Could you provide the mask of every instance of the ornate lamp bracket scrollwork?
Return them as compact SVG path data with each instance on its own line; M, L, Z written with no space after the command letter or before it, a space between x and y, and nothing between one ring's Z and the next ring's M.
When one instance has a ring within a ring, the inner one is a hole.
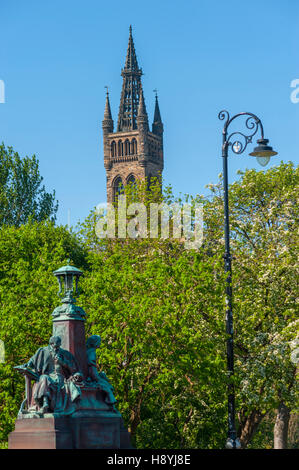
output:
M259 118L255 115L251 113L247 112L243 112L237 114L231 118L227 110L222 110L218 115L219 120L225 120L223 131L223 152L227 152L227 151L230 146L235 154L242 154L245 150L248 144L252 142L253 137L257 134L259 127L261 132L261 139L264 139L264 132L262 124ZM252 132L247 132L235 131L228 135L228 129L231 123L237 118L243 116L247 117L245 121L245 128Z

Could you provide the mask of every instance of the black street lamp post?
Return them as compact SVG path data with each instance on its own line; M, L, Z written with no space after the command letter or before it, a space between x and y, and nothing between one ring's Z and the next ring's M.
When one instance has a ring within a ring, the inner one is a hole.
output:
M228 191L228 179L227 168L228 150L230 146L235 154L242 154L245 150L248 144L252 142L253 137L260 128L261 138L257 140L258 145L250 155L257 157L258 162L263 166L267 164L271 156L278 154L268 144L268 140L264 138L264 132L262 124L259 118L255 115L251 113L245 112L237 114L231 118L225 109L219 113L218 118L225 121L223 129L223 142L222 146L223 168L224 204L224 229L225 247L224 264L226 275L226 322L227 344L227 368L229 377L228 392L228 435L226 443L226 448L241 448L240 443L237 438L235 424L235 395L233 382L231 380L234 373L233 329L232 296L231 258L230 249L229 214ZM228 129L233 120L243 115L246 119L245 124L249 134L250 135L246 135L241 132L233 132L229 134Z

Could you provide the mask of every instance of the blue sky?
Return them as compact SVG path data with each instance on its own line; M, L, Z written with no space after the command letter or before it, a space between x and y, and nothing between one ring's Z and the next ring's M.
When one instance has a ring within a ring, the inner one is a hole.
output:
M104 166L101 126L105 101L105 85L109 86L113 119L116 124L122 81L120 71L124 64L130 24L133 28L133 34L138 61L144 72L143 81L144 94L150 122L153 118L154 96L153 89L157 87L164 128L165 167L164 181L173 185L175 193L207 194L206 184L216 181L222 169L221 152L222 124L217 117L220 110L227 109L233 114L243 111L253 112L261 118L268 138L280 155L272 159L271 165L290 160L298 165L299 133L299 105L291 102L291 81L299 77L299 2L295 0L252 0L247 2L231 0L142 1L58 0L43 2L35 0L2 2L0 4L0 78L5 84L5 103L0 103L0 141L12 146L23 156L37 154L47 190L55 189L59 202L58 223L67 224L70 208L72 225L85 218L93 207L106 200L106 182ZM245 153L240 156L229 154L229 179L234 181L238 169L260 168L254 159Z

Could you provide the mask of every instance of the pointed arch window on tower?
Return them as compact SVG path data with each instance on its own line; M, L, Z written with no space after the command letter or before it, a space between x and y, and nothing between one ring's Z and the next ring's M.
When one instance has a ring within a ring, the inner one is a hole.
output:
M118 143L118 156L123 156L123 144L122 140L119 140Z
M116 143L117 142L113 141L111 143L111 157L115 157L116 155Z
M124 190L124 186L121 178L120 176L115 179L113 187L113 200L116 201L118 196L122 194L123 194Z
M125 153L126 157L128 155L130 155L130 143L128 139L126 139L125 142Z
M130 191L132 197L133 195L133 198L136 198L138 195L136 178L135 177L132 173L131 175L129 175L126 182L128 186L132 188L131 189Z
M133 138L131 142L131 155L136 155L137 153L137 142L135 138Z
M127 179L127 184L132 184L136 183L136 179L134 175L132 173Z

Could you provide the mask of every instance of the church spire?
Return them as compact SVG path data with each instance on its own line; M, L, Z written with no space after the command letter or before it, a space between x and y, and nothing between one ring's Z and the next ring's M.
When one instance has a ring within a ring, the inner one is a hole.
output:
M139 68L137 60L132 33L132 28L130 25L129 35L129 39L126 58L125 65L121 72L123 79L123 83L119 111L117 131L119 132L137 129L137 121L136 121L138 109L142 70Z
M129 39L125 64L124 70L128 72L139 71L137 59L134 44L132 33L132 27L130 24L129 33Z

